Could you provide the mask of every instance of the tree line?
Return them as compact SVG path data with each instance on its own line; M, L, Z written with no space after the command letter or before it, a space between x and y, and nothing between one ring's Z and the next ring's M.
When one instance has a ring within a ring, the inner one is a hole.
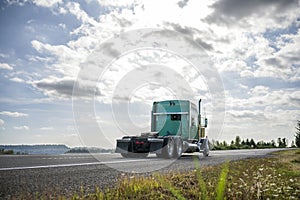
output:
M15 153L13 152L15 151L11 150L0 149L0 155L11 155Z
M232 140L229 145L226 141L221 142L219 141L212 140L211 145L211 149L214 150L220 150L241 149L253 149L272 148L284 148L288 147L288 142L286 138L281 138L279 137L275 143L274 139L269 142L261 141L256 142L252 139L241 140L240 136L236 136L235 140ZM292 141L291 146L289 146L293 148L297 147L300 148L300 120L297 120L297 124L295 128L296 129L295 134L295 141Z
M243 149L254 149L273 148L284 148L288 147L288 142L286 138L278 138L276 142L274 141L276 140L272 140L269 142L261 141L255 142L253 138L249 139L248 138L245 140L240 138L240 136L236 136L235 140L233 140L229 143L228 143L225 141L222 142L218 141L212 140L211 145L212 143L212 150L224 150ZM292 141L292 143L291 147L296 147L294 143L294 141Z

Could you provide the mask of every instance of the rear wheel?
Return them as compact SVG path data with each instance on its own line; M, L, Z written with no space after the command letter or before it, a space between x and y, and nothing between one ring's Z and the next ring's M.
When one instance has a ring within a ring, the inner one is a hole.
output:
M181 157L181 156L183 152L183 143L181 139L179 138L177 138L176 141L176 146L175 157L177 158Z
M168 159L173 158L173 157L175 153L175 143L173 138L169 138L167 139L167 143L166 145L163 149L162 155L163 157Z

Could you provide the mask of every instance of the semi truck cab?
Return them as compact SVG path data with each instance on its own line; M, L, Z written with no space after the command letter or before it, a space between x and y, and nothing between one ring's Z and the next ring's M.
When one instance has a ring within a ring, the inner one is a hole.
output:
M199 101L199 108L189 100L173 100L153 102L151 114L151 131L147 133L143 133L139 136L125 136L117 141L116 153L120 153L124 157L145 157L150 153L155 153L157 157L168 158L179 158L183 153L202 152L204 156L208 156L209 150L208 140L205 134L205 129L207 126L207 118L201 119L201 98Z

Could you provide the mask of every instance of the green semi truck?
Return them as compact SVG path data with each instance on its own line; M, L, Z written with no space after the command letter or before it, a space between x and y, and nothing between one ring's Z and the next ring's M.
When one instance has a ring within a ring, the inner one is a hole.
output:
M209 143L208 139L205 135L205 129L207 126L207 118L201 118L201 100L200 98L198 107L189 100L173 100L154 102L153 103L151 115L151 132L143 133L139 136L125 136L121 139L117 139L116 153L120 153L124 157L146 157L150 153L155 153L157 157L170 159L171 158L179 158L184 153L201 152L205 156L209 156Z

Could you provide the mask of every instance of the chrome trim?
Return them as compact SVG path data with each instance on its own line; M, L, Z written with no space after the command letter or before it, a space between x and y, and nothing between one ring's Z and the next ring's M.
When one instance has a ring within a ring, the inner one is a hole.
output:
M153 115L167 115L176 114L187 115L190 113L188 112L167 112L163 113L153 113Z

